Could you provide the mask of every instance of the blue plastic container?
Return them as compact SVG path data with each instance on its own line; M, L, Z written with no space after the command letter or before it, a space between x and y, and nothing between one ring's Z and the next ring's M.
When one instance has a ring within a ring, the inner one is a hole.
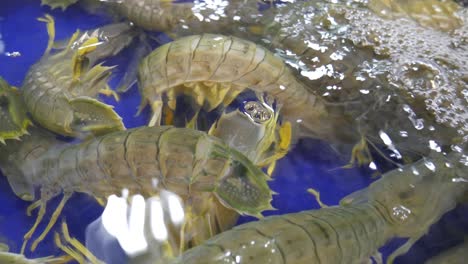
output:
M322 200L329 205L335 205L346 195L363 188L373 181L371 169L363 168L343 169L339 168L346 164L349 157L340 156L328 144L316 140L304 139L299 142L286 157L280 160L271 183L271 188L280 194L274 197L273 206L279 210L266 212L264 215L281 214L319 208L314 198L305 191L309 188L320 190ZM56 19L56 39L68 39L78 28L84 30L98 27L111 22L109 18L91 15L76 7L71 7L64 12L40 6L40 0L18 0L14 1L3 1L0 5L0 75L12 85L20 87L29 67L40 59L47 45L48 38L45 24L36 20L47 12ZM468 228L467 206L461 206L446 215L439 223L431 228L428 235L424 237L405 255L397 259L397 263L423 263L427 258L461 242ZM30 218L26 214L26 208L30 203L22 201L13 194L5 177L0 177L0 241L8 244L13 252L19 252L23 236L35 222L35 212ZM103 208L98 205L93 198L83 194L75 194L67 204L60 219L66 219L72 235L83 241L86 226L101 215ZM145 125L150 116L148 111L139 116L134 117L140 101L140 96L135 88L122 96L121 102L117 103L111 98L101 98L107 103L115 105L115 109L122 117L127 128ZM54 245L51 232L34 253L26 252L28 257L39 257L49 255L59 255L63 253ZM405 241L401 239L394 239L381 250L385 257ZM108 65L123 64L127 62L125 55L132 51L128 51L122 55L109 61ZM110 84L115 86L122 74L118 69ZM48 208L54 208L60 198L56 198L49 203ZM241 223L255 219L246 217L240 219ZM20 56L10 56L14 52L19 52ZM45 226L44 222L38 229L42 230Z

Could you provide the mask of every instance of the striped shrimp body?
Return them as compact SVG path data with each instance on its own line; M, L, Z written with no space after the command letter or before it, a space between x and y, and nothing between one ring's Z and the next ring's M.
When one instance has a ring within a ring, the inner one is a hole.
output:
M219 209L218 203L239 213L257 216L264 210L271 209L270 203L272 194L267 184L268 176L255 166L242 154L228 147L218 139L196 130L168 127L143 127L124 131L111 133L77 145L56 148L52 148L39 159L23 166L24 182L41 186L40 199L32 206L41 208L35 224L25 236L25 245L41 221L46 209L46 202L63 191L64 195L51 220L45 230L32 245L33 251L54 224L63 206L73 192L81 192L90 194L100 200L104 200L111 194L118 193L125 188L132 194L139 193L146 197L156 194L160 188L169 190L181 196L186 202L186 206L192 210L193 215L199 216L192 225L198 227L207 220L203 218L207 212ZM206 234L202 230L192 236ZM215 223L223 226L222 219L220 219Z
M226 105L241 91L247 88L251 89L260 94L265 92L275 97L282 106L282 112L286 118L299 125L305 127L318 137L326 138L332 135L333 121L329 117L325 101L314 94L305 86L295 78L292 72L281 59L261 46L249 41L233 37L210 34L205 34L186 37L171 42L156 49L141 62L139 70L139 87L143 97L142 107L150 102L153 111L153 115L150 126L159 122L163 100L163 93L167 98L169 107L175 107L175 100L178 92L183 92L193 95L198 104L208 104L208 109L212 109L222 104ZM207 83L212 86L205 89Z
M164 32L170 34L175 33L175 36L183 34L188 35L189 29L195 29L199 32L211 33L228 32L232 31L237 26L245 26L247 20L251 20L252 15L254 18L258 12L258 5L263 2L272 2L270 1L232 0L228 1L186 1L164 0L72 0L41 0L42 5L47 5L53 9L58 8L64 10L70 6L78 2L85 9L93 13L100 10L115 16L121 17L146 30Z
M17 139L27 133L27 127L32 123L27 116L23 101L18 90L16 88L9 86L7 82L0 77L0 143L5 144L5 140L10 139Z
M297 264L306 263L361 263L371 255L375 253L376 247L384 244L386 239L391 236L388 229L377 208L368 204L357 206L347 207L325 208L320 210L268 217L262 220L242 225L237 227L211 239L201 246L185 252L175 263L293 263Z
M233 0L221 2L160 0L109 0L105 1L93 0L86 0L84 5L92 5L96 6L98 1L104 11L116 14L147 30L165 32L169 34L183 30L184 32L189 27L197 27L200 31L217 33L230 31L233 26L244 24L238 19L246 20L249 16L258 12L257 1L245 0Z
M116 95L107 85L107 81L113 67L107 67L95 63L99 60L118 53L123 47L130 43L134 35L133 29L128 24L114 24L92 31L80 33L78 30L69 41L67 47L56 53L50 54L50 50L53 44L54 30L54 22L52 17L46 15L41 21L47 22L47 26L50 37L49 45L44 55L39 62L32 66L26 77L23 85L24 99L28 110L36 121L44 127L58 134L69 136L75 136L86 132L99 133L125 129L121 119L112 107L101 102L96 99L99 93L110 95Z
M318 210L268 217L258 221L238 226L212 238L200 246L190 249L172 263L328 263L362 263L393 237L410 238L407 242L388 258L389 264L396 257L406 252L416 240L426 233L428 228L445 213L455 207L457 201L467 189L467 185L453 180L462 177L466 178L466 166L458 163L455 159L447 160L441 156L433 159L424 159L412 165L386 173L383 178L371 184L368 188L352 194L342 200L340 206L325 208Z

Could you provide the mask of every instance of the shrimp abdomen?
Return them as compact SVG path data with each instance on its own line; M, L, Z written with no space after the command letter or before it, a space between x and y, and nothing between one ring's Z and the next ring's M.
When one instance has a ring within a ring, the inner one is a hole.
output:
M188 251L179 258L176 263L217 263L236 262L236 260L244 260L249 263L293 263L298 264L305 263L360 263L374 253L374 251L388 239L390 226L377 211L373 205L366 204L357 206L327 208L315 211L306 211L299 213L266 218L257 222L253 222L236 227L231 230L214 237L201 246Z

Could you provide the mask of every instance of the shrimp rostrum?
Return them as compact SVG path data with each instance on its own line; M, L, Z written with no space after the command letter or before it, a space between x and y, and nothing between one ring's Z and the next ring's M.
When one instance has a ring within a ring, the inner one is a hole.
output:
M131 42L135 34L131 26L125 23L109 25L98 29L81 33L78 31L71 37L67 46L56 53L51 53L55 34L54 21L51 16L47 15L39 20L47 23L47 27L50 38L47 49L41 60L31 67L24 81L23 87L25 103L34 120L46 128L56 133L67 136L76 136L82 133L90 132L97 134L124 129L120 116L108 105L97 100L98 94L116 95L107 85L107 81L111 73L112 67L103 66L99 61L118 52Z
M39 213L35 223L31 229L25 236L25 245L32 236L45 213L47 201L63 192L63 197L45 230L34 242L32 246L33 251L53 226L63 207L73 192L87 193L102 201L112 194L119 193L125 188L132 194L140 194L146 197L151 197L163 189L178 193L194 215L200 215L199 223L209 222L202 216L220 206L231 209L241 214L260 216L262 211L272 208L270 204L272 193L267 184L268 176L264 173L243 155L235 150L228 147L218 139L203 132L189 129L169 127L165 127L144 127L111 133L76 145L53 147L36 160L27 163L21 166L23 179L17 179L33 186L40 186L40 197L29 210L39 207ZM195 235L201 236L206 233L199 230Z
M392 263L394 258L406 252L416 240L427 232L428 228L445 213L455 207L457 201L467 189L466 183L455 180L461 178L466 179L466 167L455 158L438 157L426 158L414 164L385 173L382 179L378 180L365 189L358 191L343 199L339 206L279 216L271 216L255 222L243 224L210 239L200 246L190 249L172 263L237 263L241 262L260 263L362 263L372 255L391 238L396 237L409 238L407 242L389 256L387 262Z

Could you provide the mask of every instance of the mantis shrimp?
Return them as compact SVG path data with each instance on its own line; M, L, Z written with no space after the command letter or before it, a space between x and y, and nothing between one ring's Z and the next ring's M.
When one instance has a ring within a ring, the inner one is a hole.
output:
M24 100L27 108L34 120L46 128L56 133L67 136L76 136L83 133L91 132L97 134L124 129L121 119L111 106L105 104L95 99L99 93L117 96L107 85L107 80L113 67L108 67L96 64L98 60L116 54L131 41L135 34L131 26L127 24L114 24L92 31L82 33L78 31L71 37L67 46L58 53L50 54L52 48L54 35L54 21L51 16L47 15L39 20L46 22L50 39L46 50L41 60L32 66L25 79L23 87Z
M390 149L392 156L405 161L418 159L416 153L424 155L431 149L427 147L432 140L444 148L467 141L466 102L461 91L465 88L466 56L466 10L457 8L452 1L437 2L434 10L441 10L440 14L432 14L432 1L417 1L406 4L401 1L383 1L375 0L368 3L330 3L326 1L299 1L271 8L247 21L240 17L241 27L233 26L229 33L244 39L258 50L275 51L275 59L284 61L297 70L288 70L300 85L288 90L297 92L296 100L287 101L281 100L286 117L291 116L296 134L341 142L360 142L354 146L352 160L362 164L370 162L368 143L376 149L375 143L382 142L384 133L392 140L391 144L384 147ZM213 41L214 35L207 34L183 38L161 47L148 56L140 66L140 88L155 112L152 122L156 124L163 90L170 103L180 91L190 91L199 102L203 99L207 101L208 108L218 105L226 89L230 92L240 89L228 79L213 80L217 70L229 62L234 51L237 38L220 36L218 41ZM245 65L257 61L261 67L270 64L271 70L265 78L249 84L256 89L269 80L275 80L275 74L281 71L280 63L266 55L262 63L246 55L238 58L245 59ZM178 36L197 33L218 32L187 23L185 27L174 33ZM201 57L196 60L212 60L207 62L177 59L174 48L180 49L187 54ZM373 12L382 4L393 10L382 17ZM188 87L173 87L171 78L188 81ZM429 14L423 18L412 7L422 5ZM215 89L205 89L199 85L206 81L220 92L209 94ZM290 116L286 113L297 105L304 104L299 113L292 111ZM200 67L206 74L190 76L196 67ZM420 24L442 29L447 28L452 30L438 31ZM276 96L280 89L275 89L266 91ZM196 44L206 45L210 53L201 51L205 47ZM226 94L226 102L236 94ZM401 38L389 38L398 34ZM417 21L412 20L407 16L413 16Z
M163 95L167 96L167 104L171 109L175 109L176 95L182 91L194 97L198 105L207 104L208 111L222 105L227 105L243 90L248 88L256 92L261 96L264 92L275 97L282 108L284 118L294 124L304 125L314 134L318 137L325 138L335 135L336 128L344 124L344 120L337 116L334 120L325 101L310 91L307 87L297 80L283 61L261 46L249 41L233 37L210 34L204 34L182 38L159 47L149 55L141 62L139 70L139 88L143 98L140 110L149 102L154 113L149 125L159 124L163 103Z
M180 195L192 209L193 214L204 216L204 213L213 210L227 210L226 207L240 213L259 217L262 211L270 209L271 192L266 182L269 177L255 166L242 154L228 147L218 139L203 132L188 129L168 127L143 127L125 131L112 133L75 145L61 145L52 147L35 159L26 159L17 173L6 170L10 184L14 186L41 186L40 198L28 208L28 212L39 207L39 213L35 223L26 235L23 250L45 214L47 201L63 191L64 195L46 228L34 242L31 248L33 251L53 226L63 207L74 191L90 194L100 200L105 200L108 196L126 187L132 193L140 193L147 197L158 192L159 188L170 190ZM22 188L27 191L20 196L34 201L35 195L32 189ZM204 223L204 219L195 218L193 225ZM213 207L213 199L220 204ZM9 155L3 158L8 162ZM211 217L210 213L205 217Z
M192 248L171 263L237 263L241 262L262 263L361 263L377 251L385 242L394 237L404 237L410 239L388 258L388 263L392 263L394 258L406 252L416 240L424 234L430 226L434 223L445 213L455 207L457 202L468 190L466 184L458 181L463 178L466 182L466 166L460 158L452 155L446 157L440 154L430 158L425 158L413 164L389 172L365 189L356 192L342 199L339 206L324 208L318 210L268 217L255 222L243 224L210 239L200 246Z

